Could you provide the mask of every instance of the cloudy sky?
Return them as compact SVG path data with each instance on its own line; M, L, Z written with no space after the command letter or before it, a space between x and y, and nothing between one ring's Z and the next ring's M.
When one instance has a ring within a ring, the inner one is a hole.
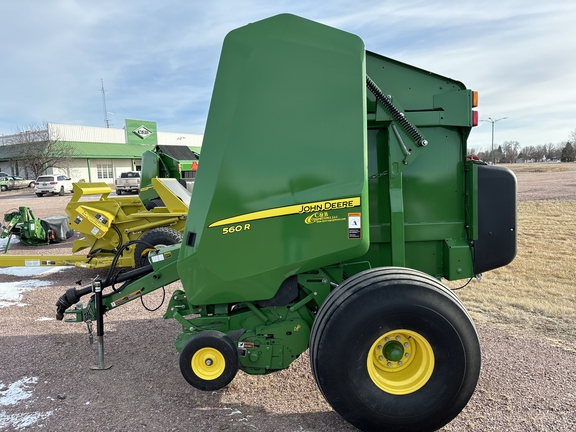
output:
M391 2L387 1L238 1L107 0L91 1L69 0L24 0L3 2L0 30L0 134L8 134L32 124L46 122L105 127L101 79L106 91L107 116L111 127L122 128L125 118L156 120L161 131L202 134L223 39L230 30L279 13L288 12L357 34L364 40L367 49L391 58L459 80L480 94L480 119L504 119L495 124L495 142L518 141L522 146L565 142L576 128L576 4L573 0L550 0L546 2L529 2L517 0L455 1L444 0ZM488 148L491 144L491 123L482 121L469 138L469 147Z

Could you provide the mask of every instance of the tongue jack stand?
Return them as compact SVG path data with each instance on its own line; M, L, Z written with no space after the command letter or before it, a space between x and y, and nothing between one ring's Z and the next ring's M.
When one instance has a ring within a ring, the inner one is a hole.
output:
M102 294L101 281L93 281L93 290L95 294L95 303L97 326L96 338L98 350L98 364L91 366L91 369L96 370L104 370L109 369L112 365L105 365L104 358L104 328L103 311Z

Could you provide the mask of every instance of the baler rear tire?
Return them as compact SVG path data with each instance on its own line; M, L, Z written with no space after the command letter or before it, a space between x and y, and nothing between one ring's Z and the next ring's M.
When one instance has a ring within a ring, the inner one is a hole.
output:
M239 365L238 352L233 342L226 334L216 331L209 330L203 331L191 337L185 345L181 352L179 362L181 372L186 381L194 387L200 390L207 391L213 391L221 389L230 383L238 373Z
M181 243L182 239L182 234L178 231L174 229L166 227L160 227L156 228L153 228L147 231L139 238L140 242L135 245L134 252L134 259L135 267L139 268L149 264L147 257L149 252L155 248L161 246L166 246Z
M312 327L310 341L310 355L312 371L319 388L334 410L360 430L415 431L436 430L449 422L461 412L474 392L480 372L480 347L475 327L469 315L460 301L449 289L427 274L404 268L375 268L352 276L331 293L321 307ZM398 357L394 357L386 349L389 342L396 345Z

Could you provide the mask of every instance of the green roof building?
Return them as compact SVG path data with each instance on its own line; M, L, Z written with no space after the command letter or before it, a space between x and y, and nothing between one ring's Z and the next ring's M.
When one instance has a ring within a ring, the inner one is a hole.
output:
M157 130L155 122L127 119L125 127L121 129L47 123L47 130L38 132L39 140L44 140L48 139L65 143L70 149L71 157L62 168L48 169L46 173L62 173L67 175L75 181L82 180L90 182L99 181L110 183L123 172L140 170L142 153L153 148L158 144L163 145L177 145L186 146L196 153L200 153L202 139L202 135L162 132ZM20 134L0 136L0 171L27 178L34 177L22 162L22 143L18 143Z

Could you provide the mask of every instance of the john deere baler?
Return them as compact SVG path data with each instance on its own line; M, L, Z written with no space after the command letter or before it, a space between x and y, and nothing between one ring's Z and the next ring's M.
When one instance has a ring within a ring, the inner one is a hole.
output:
M217 390L227 385L240 369L249 374L265 374L286 368L308 348L312 372L325 398L340 415L362 430L434 430L448 423L464 408L475 389L480 369L480 348L474 324L461 301L439 280L466 279L511 262L516 252L516 180L510 171L466 160L466 140L477 120L477 94L457 81L366 51L360 37L291 15L279 15L232 31L224 41L202 147L202 162L198 170L182 244L158 248L149 254L150 267L97 281L81 290L70 289L58 301L59 317L83 295L93 293L89 305L66 311L72 322L100 316L98 336L103 336L102 314L180 278L183 287L172 294L165 317L178 319L183 329L176 342L183 377L200 390ZM119 281L124 285L108 293L103 290Z

